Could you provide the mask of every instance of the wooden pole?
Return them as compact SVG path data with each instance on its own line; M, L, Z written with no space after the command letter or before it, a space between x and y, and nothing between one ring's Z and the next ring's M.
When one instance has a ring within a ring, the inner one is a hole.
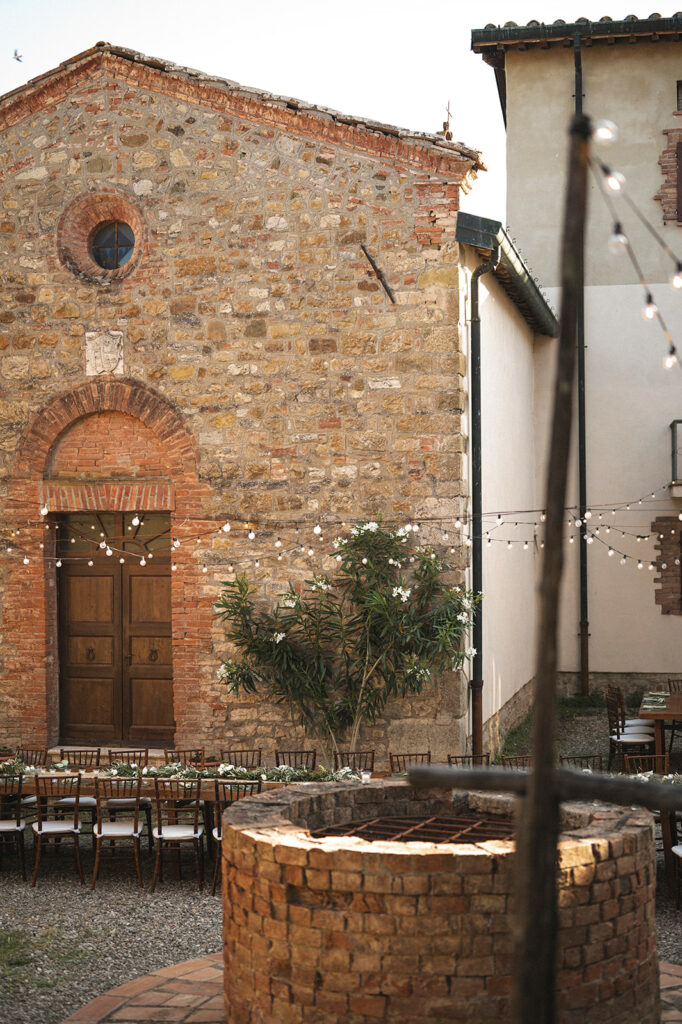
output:
M533 743L534 769L529 778L517 844L518 937L514 1013L517 1024L552 1024L555 1020L555 986L557 913L557 845L559 830L559 800L554 785L556 710L556 680L559 591L563 565L563 526L570 443L576 357L576 334L580 294L582 283L584 227L586 215L590 125L589 118L577 114L571 123L568 173L561 258L561 316L552 431L547 471L545 548L539 592L539 634L536 664Z

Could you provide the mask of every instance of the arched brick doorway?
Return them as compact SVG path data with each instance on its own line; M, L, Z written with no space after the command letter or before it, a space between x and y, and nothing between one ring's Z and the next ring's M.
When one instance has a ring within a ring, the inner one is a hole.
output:
M42 558L32 558L28 565L13 563L7 583L3 628L6 655L2 683L11 728L23 743L52 744L60 738L60 664L57 554L53 528L59 517L73 514L123 516L139 512L167 516L171 535L180 537L181 547L173 554L178 570L171 575L168 631L172 653L172 698L177 740L193 740L197 724L197 682L201 657L210 641L211 607L200 600L196 563L188 541L212 493L199 479L196 444L179 411L169 400L138 381L119 378L89 382L55 397L34 415L20 441L9 486L9 505L16 521L28 524L23 529L24 544L35 550L43 543ZM119 737L85 736L81 730L79 738L112 743ZM37 514L44 505L50 510L46 518ZM86 659L91 645L82 645ZM193 638L187 643L188 625Z

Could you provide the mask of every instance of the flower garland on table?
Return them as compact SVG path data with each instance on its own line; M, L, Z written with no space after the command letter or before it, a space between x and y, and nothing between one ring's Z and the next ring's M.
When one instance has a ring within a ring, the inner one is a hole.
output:
M298 782L360 781L360 774L347 767L332 771L322 766L314 770L283 765L275 768L263 768L249 769L227 763L217 764L201 769L178 762L160 766L141 767L135 763L113 762L110 768L99 773L106 777L132 777L182 779L186 780L219 779L242 781Z

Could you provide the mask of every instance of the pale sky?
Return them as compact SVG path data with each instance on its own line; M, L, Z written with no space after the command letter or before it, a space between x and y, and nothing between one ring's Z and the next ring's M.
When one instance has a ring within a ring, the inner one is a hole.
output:
M351 0L332 5L321 0L240 0L0 0L0 94L6 93L102 40L282 95L292 96L352 114L407 128L433 132L441 129L449 100L453 138L481 151L489 170L481 175L463 205L469 211L504 221L504 129L492 70L470 51L470 29L512 21L522 25L533 19L550 23L559 17L568 22L582 16L595 21L607 14L617 20L629 14L648 18L653 0L647 3L573 0L479 0L478 4L451 0ZM15 48L24 56L21 63L12 58ZM660 10L664 17L675 11Z

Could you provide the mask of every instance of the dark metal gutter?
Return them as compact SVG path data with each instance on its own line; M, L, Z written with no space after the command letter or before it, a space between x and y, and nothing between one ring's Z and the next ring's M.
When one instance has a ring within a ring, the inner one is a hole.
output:
M557 320L500 222L459 212L455 236L458 243L470 245L485 257L483 262L475 268L471 279L470 380L471 433L471 491L472 589L478 594L483 589L482 490L481 327L479 304L479 278L493 271L535 333L556 336L558 329ZM472 640L476 653L473 658L470 682L472 721L472 754L481 754L483 726L482 706L483 674L483 605L479 604L475 610Z

